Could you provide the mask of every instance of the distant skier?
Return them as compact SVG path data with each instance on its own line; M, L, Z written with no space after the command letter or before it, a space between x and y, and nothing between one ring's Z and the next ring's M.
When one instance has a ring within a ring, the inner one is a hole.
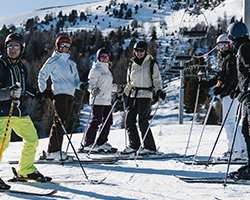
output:
M41 92L45 91L47 87L47 81L49 77L51 77L52 83L52 89L54 96L53 103L62 121L65 128L68 128L70 118L73 106L75 89L86 90L87 84L80 81L79 78L78 72L76 67L76 63L69 59L70 56L69 51L71 47L72 43L71 38L67 36L63 35L57 38L55 44L56 48L51 57L46 61L41 69L40 69L38 77L38 85ZM54 122L52 126L50 131L49 142L47 152L47 159L62 159L64 160L68 158L68 155L63 151L61 151L64 133L58 121L57 122L54 117Z
M213 93L216 97L218 94L222 98L223 114L223 119L225 118L231 102L230 94L232 90L234 90L237 84L237 80L236 57L236 53L235 49L231 45L231 41L227 36L227 34L223 34L218 37L216 42L217 44L217 49L219 50L218 57L220 59L218 65L218 70L216 74L213 78L208 81L204 80L201 81L201 87L205 88L209 88L214 86ZM228 151L224 153L220 159L225 160L229 159L234 133L235 123L235 117L238 111L238 105L239 103L237 99L235 99L232 105L225 124L224 127L226 131L227 138L228 144ZM232 160L237 160L248 159L245 155L246 148L244 141L242 133L241 135L242 128L240 125L237 130L237 133L232 154Z
M87 130L82 148L79 149L79 152L88 152L92 149L92 152L107 151L113 151L114 153L118 149L113 147L107 142L111 124L113 123L112 112L105 125L104 123L107 119L108 115L111 111L111 97L112 91L117 92L119 88L116 84L113 84L113 77L109 69L111 64L110 60L111 56L111 52L106 48L102 47L104 48L99 49L96 54L97 60L93 65L88 77L89 81L90 102L91 106L93 104L92 114L92 118ZM99 131L102 130L98 135L97 141L96 139L97 131L100 124ZM96 140L96 144L94 146L95 140Z
M165 99L166 93L162 89L162 82L161 75L159 71L158 66L153 60L153 56L149 54L148 49L148 45L145 41L140 41L135 44L133 50L134 56L135 57L131 59L132 63L127 72L127 82L126 86L124 90L129 99L128 108L126 116L126 125L129 138L129 146L124 149L122 153L124 154L128 154L136 152L139 148L141 143L140 139L136 125L136 119L138 114L139 125L141 133L142 138L143 138L149 125L148 121L150 117L151 109L151 103L153 96L153 90L157 91L156 92L157 98ZM148 154L154 154L156 151L156 147L153 135L150 129L149 130L147 136L145 139L143 148L140 150L139 155ZM152 70L150 69L152 61L153 63Z
M34 99L40 99L50 94L49 90L41 93L29 85L27 78L28 74L27 69L20 59L25 49L25 40L23 36L18 33L11 33L6 37L4 45L4 54L0 58L0 145L2 145L5 131L6 129L9 112L12 104L13 108L12 115L3 148L3 152L8 147L11 137L11 131L14 130L16 134L23 139L23 146L18 166L18 178L37 180L45 180L45 178L42 174L38 172L34 164L36 149L38 142L37 132L29 116L27 107L23 105L23 101L22 96L28 96ZM0 189L8 189L11 187L4 183L2 179L0 179Z
M242 22L237 21L232 23L228 26L227 33L228 36L233 42L234 47L237 49L237 56L236 54L237 62L238 83L238 87L233 91L231 96L235 97L239 94L243 95L242 94L250 89L249 87L250 63L250 55L249 57L250 49L250 42L248 34L247 26ZM250 130L250 96L249 96L245 99L244 104L244 106L246 111L243 115L243 123L242 132L245 138L246 146L247 144L248 158L248 165L242 167L236 172L230 174L239 178L248 179L250 179L250 164L249 166L250 158L250 134L249 136Z

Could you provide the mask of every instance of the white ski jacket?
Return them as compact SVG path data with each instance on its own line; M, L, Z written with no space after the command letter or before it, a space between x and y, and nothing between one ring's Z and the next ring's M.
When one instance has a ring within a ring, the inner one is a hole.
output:
M127 75L127 82L126 86L124 90L125 94L128 96L131 90L131 92L130 97L135 98L136 90L132 88L149 88L153 86L155 91L157 92L157 91L162 89L162 82L161 75L159 71L158 65L155 63L153 67L153 74L151 74L150 66L151 60L154 58L150 55L147 55L143 61L142 65L139 65L135 63L132 58L132 63L131 68L128 68ZM151 91L147 90L139 90L136 96L136 98L151 98L153 97L153 93Z
M52 90L54 94L54 95L61 94L67 94L73 96L74 96L75 90L76 89L80 89L80 85L83 83L79 80L79 77L78 72L76 67L76 63L69 59L69 53L59 53L57 50L53 52L52 56L48 59L40 70L38 77L38 86L40 91L43 92L46 88L47 85L46 82L50 75L51 76L52 84Z
M111 97L112 91L115 92L117 91L117 85L113 84L113 78L111 73L109 69L108 63L101 62L97 61L98 62L94 62L92 68L89 73L88 80L89 78L89 86L90 98L89 100L91 105L92 105L94 98L94 97L91 93L92 90L97 87L100 89L100 93L96 96L95 100L94 105L111 105Z

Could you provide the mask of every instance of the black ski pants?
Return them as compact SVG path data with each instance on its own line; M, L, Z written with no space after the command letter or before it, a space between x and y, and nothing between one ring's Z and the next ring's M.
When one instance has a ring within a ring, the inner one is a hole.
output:
M60 95L55 95L53 102L53 104L54 104L59 116L60 117L65 128L66 129L68 128L69 122L70 119L73 106L74 98L73 96L65 94L58 94ZM58 121L54 116L53 124L50 131L49 141L48 148L47 152L49 153L58 151L62 151L61 150L63 139L63 137L64 133L62 128Z
M138 116L138 122L141 133L142 138L143 138L149 125L148 121L150 117L151 109L151 99L149 98L132 98L129 100L129 104L126 116L126 122L127 130L129 138L129 146L134 149L139 149L141 143L140 140L139 134L137 129L136 122L137 114ZM150 149L151 150L156 151L156 147L154 139L150 128L143 144L146 149Z

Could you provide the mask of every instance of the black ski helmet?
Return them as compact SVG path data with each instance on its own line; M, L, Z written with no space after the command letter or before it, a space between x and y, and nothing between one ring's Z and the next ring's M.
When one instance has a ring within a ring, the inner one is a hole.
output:
M133 49L142 48L146 50L147 52L148 48L148 44L144 41L140 41L136 43L135 44L133 48Z
M100 56L103 54L108 54L109 56L109 61L111 57L111 52L107 49L104 47L102 48L101 48L97 51L96 56L98 61L100 61Z
M25 40L23 36L21 34L17 33L12 33L8 35L5 40L4 47L5 53L7 56L7 47L8 43L12 41L15 42L19 43L21 46L20 56L19 54L18 58L20 58L24 52L25 46Z
M248 35L248 30L246 24L242 22L237 21L232 23L228 26L227 31L227 35L229 39L233 41L237 39L238 38L240 38Z

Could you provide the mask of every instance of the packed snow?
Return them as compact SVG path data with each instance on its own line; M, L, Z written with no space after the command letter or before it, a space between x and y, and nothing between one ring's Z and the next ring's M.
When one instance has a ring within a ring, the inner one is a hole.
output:
M107 177L103 184L97 185L84 185L80 183L63 183L59 184L45 183L33 183L27 184L11 183L11 189L25 190L36 192L53 189L59 190L53 197L41 197L7 193L0 193L0 198L5 200L24 199L73 199L77 200L82 199L120 199L124 200L151 199L163 200L170 199L182 200L193 199L249 199L249 186L239 185L229 185L225 187L221 184L207 184L201 183L189 184L182 181L172 175L204 177L224 177L227 167L225 164L206 167L204 166L186 165L181 162L182 158L176 159L147 160L120 160L113 164L88 164L82 165L90 180L98 180ZM191 122L192 115L184 114L184 123L179 125L178 118L178 93L180 82L178 78L169 83L166 89L167 95L165 101L161 105L151 125L155 140L159 150L165 153L173 153L184 154L186 148ZM63 166L59 164L35 164L40 172L47 176L51 176L54 181L65 180L87 180L79 164L68 164ZM9 165L7 161L14 160L18 160L23 142L12 142L4 154L0 167L1 178L5 181L13 177L11 167L17 167L17 165ZM197 157L204 156L208 158L218 133L220 126L206 125ZM114 124L109 136L109 143L121 150L125 148L125 130L120 128L121 118L124 112L114 113ZM195 121L187 154L190 155L195 153L196 149L203 125ZM215 150L213 156L219 156L227 150L226 133L223 131ZM47 149L48 138L39 140L39 145L36 156L37 160L43 149ZM74 147L78 149L84 133L78 133L73 135L72 140ZM90 107L86 104L81 113L82 120L86 123ZM236 170L241 165L230 165L230 171ZM68 142L66 136L62 147L65 151ZM152 114L157 105L156 103L152 108ZM72 156L73 152L70 147L69 152Z

